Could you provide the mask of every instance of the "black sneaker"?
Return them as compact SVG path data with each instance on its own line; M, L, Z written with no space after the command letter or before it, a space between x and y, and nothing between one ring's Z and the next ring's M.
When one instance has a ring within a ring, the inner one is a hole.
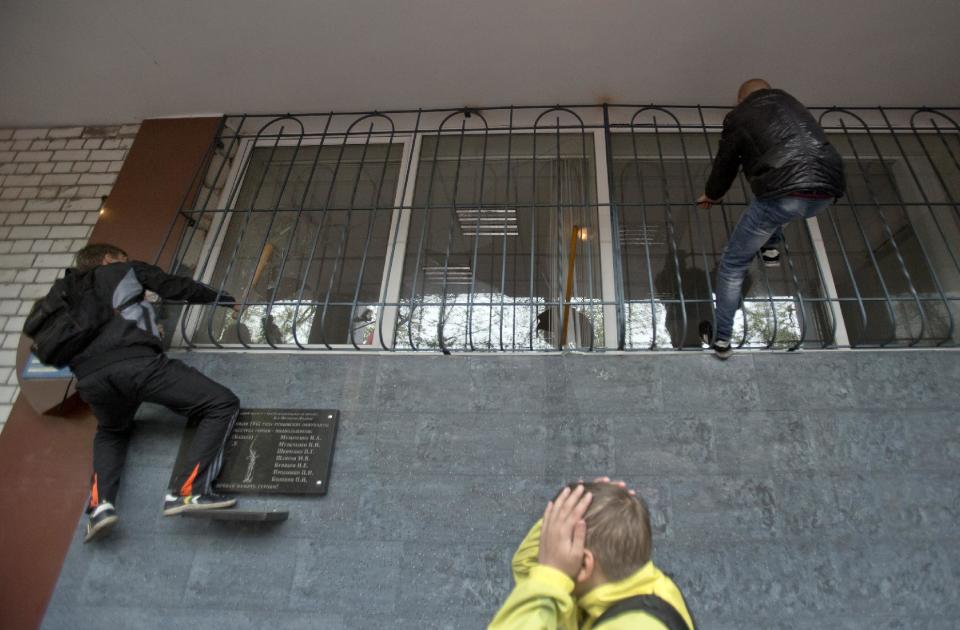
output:
M90 514L86 529L86 534L84 539L84 543L88 543L104 536L110 532L119 519L116 513L114 506L108 502L101 502Z
M173 494L167 494L165 498L163 513L166 516L176 515L186 511L191 511L228 508L236 505L236 499L228 496L209 493L210 494L192 495L185 496Z
M705 320L700 323L698 331L703 345L708 346L713 350L718 358L725 360L732 354L732 348L729 340L720 340L722 339L713 340L713 327L711 322Z
M731 355L733 350L729 340L724 340L718 339L713 343L712 348L716 357L722 360L728 359Z
M701 321L698 328L700 339L703 345L710 346L712 342L713 332L712 322L708 321Z
M760 251L760 256L762 264L767 267L780 267L780 251L775 247L763 247Z

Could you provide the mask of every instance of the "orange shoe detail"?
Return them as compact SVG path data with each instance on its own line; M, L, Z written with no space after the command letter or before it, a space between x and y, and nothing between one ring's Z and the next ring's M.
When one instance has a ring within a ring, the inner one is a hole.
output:
M199 469L199 464L197 464L190 475L181 487L180 492L181 496L188 496L193 494L192 489L193 483L198 473Z
M90 508L92 509L96 507L99 503L98 482L98 478L96 473L94 473L90 497Z

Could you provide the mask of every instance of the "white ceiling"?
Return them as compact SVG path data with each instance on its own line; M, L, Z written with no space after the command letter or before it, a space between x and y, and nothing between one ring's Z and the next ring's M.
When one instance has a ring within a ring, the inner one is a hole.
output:
M732 101L737 85L747 77L762 76L811 105L960 105L960 0L475 0L213 0L0 0L0 127L120 123L149 117L218 112L347 111L425 107L604 102L679 104L722 104Z

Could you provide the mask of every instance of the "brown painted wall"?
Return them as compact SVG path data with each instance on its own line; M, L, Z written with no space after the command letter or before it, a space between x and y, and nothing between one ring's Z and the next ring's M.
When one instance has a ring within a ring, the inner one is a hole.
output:
M91 447L96 421L85 407L66 418L39 414L31 405L24 393L16 401L0 438L0 504L6 508L0 527L0 628L7 630L39 627L85 502L91 466ZM220 118L151 119L143 122L91 237L90 242L111 242L123 248L134 258L153 262L185 196L196 193L194 177L220 125ZM20 386L28 391L36 382L24 381ZM160 264L166 264L172 251L165 251Z

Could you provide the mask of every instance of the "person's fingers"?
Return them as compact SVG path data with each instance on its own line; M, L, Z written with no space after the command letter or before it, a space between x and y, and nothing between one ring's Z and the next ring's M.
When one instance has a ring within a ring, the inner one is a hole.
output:
M586 523L583 519L576 522L573 530L572 543L572 551L576 554L582 554L585 546Z
M547 505L544 512L543 517L544 525L545 525L552 512L554 504L551 500Z
M565 506L565 511L569 512L573 508L583 495L585 491L585 489L583 485L578 484L566 497Z
M602 477L598 477L593 480L594 483L609 483L610 481L610 477L606 476L600 476Z
M578 485L571 491L563 495L562 500L558 499L556 506L556 513L555 515L557 522L569 526L570 516L577 504L584 494L584 486Z
M588 508L592 500L592 493L586 491L579 499L571 511L571 515L578 521L582 519Z
M554 510L557 511L562 507L565 501L566 497L568 497L572 490L568 487L564 487L562 491L554 498L553 502L554 506Z

